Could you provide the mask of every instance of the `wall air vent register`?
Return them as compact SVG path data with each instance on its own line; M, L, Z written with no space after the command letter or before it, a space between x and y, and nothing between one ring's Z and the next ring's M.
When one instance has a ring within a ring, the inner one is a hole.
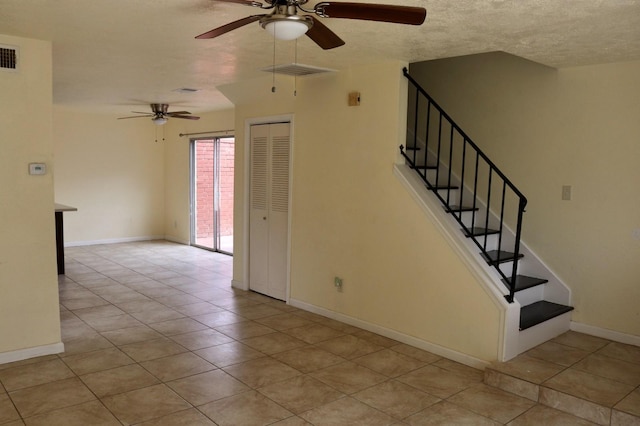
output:
M13 71L17 70L17 48L12 46L0 45L0 69L5 70L13 70Z

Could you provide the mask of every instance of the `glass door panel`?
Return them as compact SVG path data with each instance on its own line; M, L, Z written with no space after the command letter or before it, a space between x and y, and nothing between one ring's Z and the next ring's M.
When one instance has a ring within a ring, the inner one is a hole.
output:
M217 189L216 217L217 229L217 250L223 252L233 254L233 223L234 201L234 137L218 138L218 145L217 156L218 160Z
M233 254L233 192L234 156L234 137L229 137L191 140L191 209L192 213L191 234L191 244L203 248L229 254Z

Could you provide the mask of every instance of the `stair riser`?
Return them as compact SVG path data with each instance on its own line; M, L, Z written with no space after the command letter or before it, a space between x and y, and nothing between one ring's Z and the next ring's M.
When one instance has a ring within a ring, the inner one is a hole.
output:
M499 265L499 269L508 277L511 277L513 269L513 261L509 261L511 262L505 262ZM521 264L523 261L523 259L521 259L518 264L518 273L521 273Z
M615 426L640 425L640 417L624 412L547 387L544 382L539 384L530 382L487 367L484 373L484 380L485 384L528 399L541 404L603 426L611 425Z
M513 255L510 257L502 257L500 258L500 262L501 263L497 264L497 259L494 261L493 259L491 262L487 261L487 263L491 264L493 266L499 265L501 271L508 277L510 276L512 271L513 265ZM520 256L520 261L522 260L522 256Z
M470 213L464 213L461 218L462 222L468 227L466 228L479 227L486 228L494 230L499 230L499 225L491 220L489 220L487 227L486 217L483 212L477 212L474 219ZM496 233L492 235L497 235Z
M492 369L487 367L484 372L484 383L488 385L525 398L538 402L539 392L539 385Z
M444 182L448 182L448 171L444 170L441 168L438 174L438 169L427 169L427 178L431 181L435 181L436 175L439 174L439 177L440 181ZM456 179L452 174L451 179L451 183L457 185L458 181ZM427 164L432 164L432 162L431 162Z
M544 300L544 285L540 285L538 286L519 291L515 294L515 298L518 303L522 306L526 306L538 301Z
M518 347L518 353L522 353L558 336L570 330L571 311L556 317L522 331L519 332Z
M612 409L559 391L542 386L541 385L539 395L539 403L587 420L600 425L606 426L610 425Z
M640 425L640 417L636 416L623 412L614 409L613 411L612 409L611 425L614 426Z
M475 236L476 241L483 247L488 251L497 250L498 248L498 244L499 238L497 234L490 234L492 235L482 236ZM485 245L485 241L486 239L486 243Z
M493 218L491 216L487 227L486 217L486 212L481 209L475 212L475 218L473 212L474 211L463 211L461 215L459 211L450 214L456 218L460 217L461 221L469 228L474 227L472 226L499 230L500 226L499 223ZM508 249L511 250L510 246Z

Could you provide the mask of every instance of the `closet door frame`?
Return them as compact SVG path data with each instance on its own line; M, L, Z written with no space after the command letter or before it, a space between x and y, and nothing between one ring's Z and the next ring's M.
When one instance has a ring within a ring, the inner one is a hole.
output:
M285 302L289 304L290 292L290 271L291 249L291 220L293 187L294 137L294 118L293 114L282 115L253 118L245 120L244 131L244 152L243 159L244 163L243 212L243 233L242 264L243 276L241 281L234 279L232 282L233 287L244 290L249 290L249 261L250 197L251 144L250 138L252 125L280 123L288 122L290 126L289 175L289 185L287 239L287 247L286 260L287 264L286 273L286 289ZM234 257L238 255L238 250L234 250Z

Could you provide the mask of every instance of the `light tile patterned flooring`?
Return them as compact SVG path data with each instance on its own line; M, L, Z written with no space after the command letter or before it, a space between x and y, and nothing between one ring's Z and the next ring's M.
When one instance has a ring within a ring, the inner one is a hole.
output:
M485 383L575 415L602 425L640 426L640 347L619 343L596 337L569 331L505 363L496 363L485 371Z
M306 312L258 294L234 290L230 286L233 258L191 247L159 241L67 248L67 277L60 276L61 319L65 353L0 365L0 425L189 425L367 425L533 425L548 424L581 425L591 423L484 384L481 371L334 320ZM638 404L638 388L634 399L629 404Z

